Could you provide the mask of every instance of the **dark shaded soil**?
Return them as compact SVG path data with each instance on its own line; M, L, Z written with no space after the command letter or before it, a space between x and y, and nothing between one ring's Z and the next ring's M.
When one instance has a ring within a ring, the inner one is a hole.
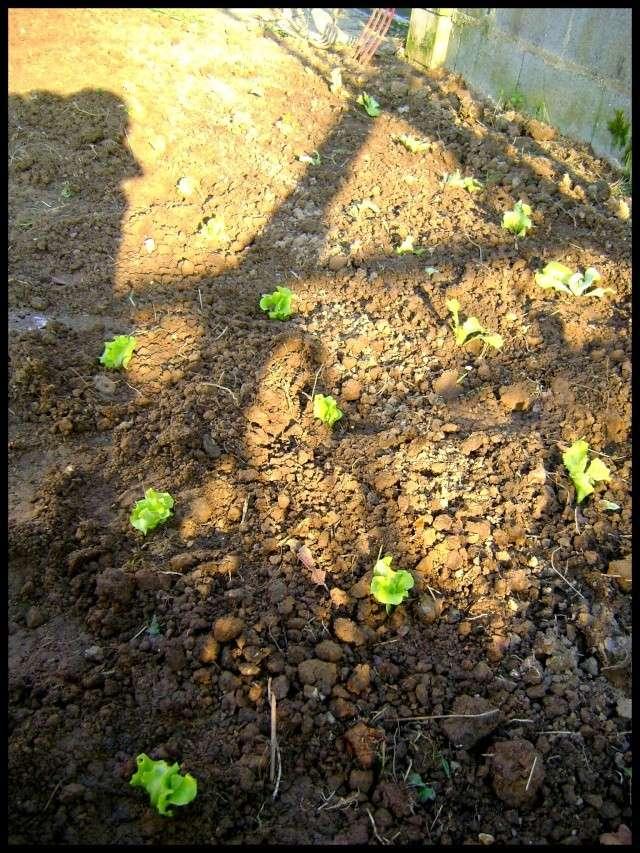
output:
M541 130L516 113L502 114L471 96L457 77L420 74L388 51L367 71L224 13L107 10L12 10L10 17L10 264L9 773L10 843L478 843L591 843L630 824L631 479L630 446L630 229L616 175L587 149L562 138L536 142ZM128 785L139 752L180 762L199 781L199 797L170 820L153 813L142 791ZM539 289L533 273L552 258L579 270L594 265L616 294L607 300L570 300ZM583 436L613 473L579 509L560 457L564 448ZM368 595L372 566L381 548L416 578L410 599L390 615ZM452 297L506 341L500 352L455 347L445 300ZM130 509L150 485L175 496L175 515L145 539L129 525ZM126 373L107 372L97 361L106 339L134 332L140 344ZM296 313L286 324L270 321L258 308L259 297L281 283L294 289ZM520 198L533 206L534 231L518 242L500 227L502 213ZM334 395L346 414L332 432L312 418L312 390ZM281 779L270 781L270 689L276 697ZM457 168L487 184L479 195L442 187L442 175ZM391 139L402 132L431 140L430 151L414 156ZM362 89L379 98L383 115L372 121L354 103ZM423 257L393 253L407 233L429 250ZM422 804L408 781L413 772L434 789L436 798ZM304 544L325 576L324 586L295 555ZM342 66L345 94L329 91L330 69ZM348 209L366 198L381 210L354 217ZM317 149L323 161L314 168L295 159ZM210 217L222 223L212 238L199 233ZM603 511L602 497L621 507Z

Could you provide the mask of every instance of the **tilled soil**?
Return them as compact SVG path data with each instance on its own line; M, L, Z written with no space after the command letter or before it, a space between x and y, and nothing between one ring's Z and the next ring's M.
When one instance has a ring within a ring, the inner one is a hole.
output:
M230 10L14 10L10 13L9 538L10 841L14 844L410 843L587 844L631 826L631 724L630 206L617 175L589 151L514 112L504 114L470 94L456 76L418 73L387 47L368 71ZM199 797L170 820L154 813L144 792L128 785L139 752L179 762L199 780ZM570 299L538 288L533 273L549 260L598 269L615 294L605 299ZM613 473L579 508L560 455L572 441L584 437ZM381 549L416 578L409 599L390 615L368 595L372 566ZM452 297L506 341L501 351L455 346L445 300ZM130 509L150 485L174 495L175 515L145 538L129 525ZM105 339L133 332L140 344L126 372L106 371L98 362ZM295 291L295 315L287 322L270 321L257 303L279 283ZM535 229L518 241L500 226L502 213L520 199L532 205ZM346 415L331 432L311 415L313 391L334 395ZM481 194L443 187L442 175L457 169L486 183ZM404 132L430 141L429 151L413 155L391 139ZM371 120L354 101L363 88L379 100L383 114ZM408 234L427 253L397 255L394 250ZM271 766L271 692L275 698L278 752ZM421 803L412 773L432 788L436 798ZM322 161L315 167L296 158L316 150ZM344 88L331 87L331 70L340 66Z

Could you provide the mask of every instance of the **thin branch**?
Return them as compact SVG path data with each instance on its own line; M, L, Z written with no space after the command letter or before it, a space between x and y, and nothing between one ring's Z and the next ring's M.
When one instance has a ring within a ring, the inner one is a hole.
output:
M493 709L477 714L453 714L428 716L402 717L397 718L399 722L412 721L420 721L455 718L479 718L491 715L499 712L499 709Z
M535 766L536 766L538 756L536 755L534 758L533 762L527 783L525 789L526 792L529 788L532 778Z
M556 551L560 550L560 546L551 553L550 562L552 570L561 578L567 583L569 587L573 589L580 597L584 599L586 597L556 568L553 561L553 557Z

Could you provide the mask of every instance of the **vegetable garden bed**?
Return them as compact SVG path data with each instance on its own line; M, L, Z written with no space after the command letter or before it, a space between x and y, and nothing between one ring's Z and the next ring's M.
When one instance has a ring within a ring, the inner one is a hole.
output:
M14 10L10 13L9 528L10 843L19 844L572 843L625 840L631 823L631 725L630 202L617 175L587 149L516 113L502 113L470 96L459 77L420 74L387 50L368 71L224 10ZM178 764L190 787L171 817L158 813L141 787L158 759Z

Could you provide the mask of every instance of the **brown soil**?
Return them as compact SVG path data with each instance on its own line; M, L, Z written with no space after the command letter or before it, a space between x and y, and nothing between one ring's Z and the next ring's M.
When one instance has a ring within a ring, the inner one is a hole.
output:
M616 175L587 149L562 138L536 142L524 116L500 113L469 94L458 77L419 73L389 51L368 71L220 11L14 10L10 13L10 558L10 840L12 844L411 843L499 843L590 843L631 823L630 748L630 561L630 222L623 220ZM170 820L154 814L143 791L128 785L139 752L178 761L199 780L199 797ZM550 259L600 270L613 298L572 301L536 287L533 272ZM581 436L603 457L613 476L577 509L560 453ZM410 599L390 615L367 594L371 568L381 548L416 577ZM455 347L445 301L452 296L506 342L500 352ZM175 515L145 539L128 524L131 507L149 485L175 496ZM127 372L107 372L98 362L105 339L133 331L140 343ZM294 289L296 313L288 322L270 321L258 308L259 297L281 283ZM520 198L533 206L535 230L518 242L500 227L502 213ZM314 388L336 398L346 415L331 432L313 418L309 396ZM270 776L269 684L276 698L281 775L276 797ZM442 188L441 176L457 168L486 182L482 194ZM390 138L404 131L433 141L430 151L413 156ZM363 88L380 100L383 115L372 121L354 103ZM407 782L413 772L434 789L435 799L422 803ZM407 233L429 252L421 257L393 253ZM346 96L329 91L334 66L341 65ZM348 208L365 198L381 209L352 217ZM201 225L214 216L223 223L213 237L201 236ZM314 168L295 158L317 150L323 161ZM295 556L305 545L319 571L314 572ZM190 195L177 188L182 177L193 183ZM602 497L621 505L605 513Z

